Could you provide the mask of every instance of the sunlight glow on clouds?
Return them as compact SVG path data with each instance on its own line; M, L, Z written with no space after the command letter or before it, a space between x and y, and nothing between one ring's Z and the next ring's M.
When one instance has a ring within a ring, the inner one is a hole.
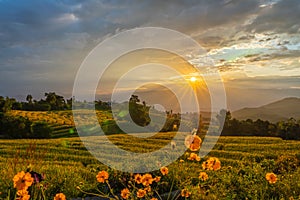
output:
M55 91L68 97L71 95L74 78L81 63L87 54L100 42L119 32L137 27L158 26L173 29L191 36L205 48L208 53L199 57L191 56L189 62L197 66L207 65L202 69L205 75L209 75L210 66L220 70L227 88L231 88L228 96L237 106L248 105L248 98L243 98L243 91L251 86L253 94L261 94L263 89L270 89L267 94L258 104L268 101L273 98L289 96L300 96L297 82L300 75L300 0L231 0L209 1L204 0L194 1L130 1L40 1L36 0L22 1L0 1L0 96L17 96L23 101L28 92L39 99L46 90ZM289 88L288 92L279 92L272 85L276 79L276 88ZM240 97L239 102L233 101L236 94ZM266 77L262 80L258 78ZM128 89L133 88L128 85ZM262 90L262 81L264 86Z

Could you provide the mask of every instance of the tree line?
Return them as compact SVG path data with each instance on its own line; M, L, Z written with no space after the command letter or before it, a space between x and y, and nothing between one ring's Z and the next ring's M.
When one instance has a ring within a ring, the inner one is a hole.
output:
M54 92L44 93L45 98L43 99L37 100L33 99L32 95L28 94L26 97L26 102L20 102L13 98L6 97L0 96L0 111L6 112L10 110L15 110L36 111L40 111L61 110L67 110L72 108L72 98L68 99L65 100L64 97L59 95Z
M72 98L66 99L62 96L57 94L54 92L49 92L44 94L44 98L43 98L39 100L33 99L32 95L28 94L26 97L26 101L18 101L14 98L12 98L0 96L0 112L4 112L4 113L10 110L14 110L35 111L48 111L71 110L73 105L77 106L79 108L94 108L98 110L109 110L111 106L110 102L100 101L102 100L97 100L92 103L86 102L87 101L79 102L81 101L76 101Z
M14 138L35 138L39 137L44 138L50 137L51 131L47 124L40 122L33 123L22 117L15 118L4 114L10 110L41 111L66 110L72 109L72 105L76 104L81 108L95 108L98 110L105 110L111 111L111 103L99 100L95 101L91 103L75 101L71 98L65 100L64 97L59 95L54 92L45 93L45 98L38 101L34 99L29 93L26 98L26 102L19 102L13 98L5 97L0 96L0 132L11 132L10 135ZM232 117L230 111L221 110L217 118L225 123L224 124L221 135L226 136L259 136L280 137L284 139L291 139L300 140L300 121L292 118L288 120L275 123L273 123L259 119L255 120L250 119L244 120L239 120ZM129 106L129 113L126 114L121 118L126 119L129 117L138 125L143 127L148 125L150 121L149 113L150 107L145 101L141 101L138 96L132 95L128 102ZM180 126L184 126L184 124L180 124L181 120L181 114L170 111L166 111L167 119L165 124L161 131L163 132L170 131L174 131L178 130ZM105 122L105 127L110 133L121 132L114 121ZM200 114L199 122L198 133L205 133L208 127L203 122ZM155 131L155 126L151 128Z
M230 111L224 111L224 110L220 112L219 117L224 119L224 125L222 130L221 135L226 136L257 136L276 137L280 137L286 140L300 140L300 120L297 121L296 119L292 118L284 121L280 121L276 123L273 123L259 119L255 120L250 119L244 120L239 120L232 117Z

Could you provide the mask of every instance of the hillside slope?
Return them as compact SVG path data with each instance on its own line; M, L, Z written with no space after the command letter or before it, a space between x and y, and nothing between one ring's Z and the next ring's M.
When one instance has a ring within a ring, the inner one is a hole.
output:
M292 117L296 119L300 119L300 98L292 97L288 98L287 98L256 108L245 108L232 112L232 116L237 119L243 120L247 119L251 119L255 120L257 119L268 120L272 122L277 122L281 120L285 120L290 118Z

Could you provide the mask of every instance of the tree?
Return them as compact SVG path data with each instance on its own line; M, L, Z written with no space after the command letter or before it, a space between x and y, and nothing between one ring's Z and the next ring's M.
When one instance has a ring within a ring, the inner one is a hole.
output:
M11 138L28 138L28 137L30 133L30 126L31 122L27 119L23 117L14 117L7 115L4 114L0 115L0 133L6 137Z
M1 110L0 111L3 111L3 109L5 102L5 98L2 96L0 96L0 108Z
M129 113L133 121L138 125L143 127L148 125L149 124L151 120L149 116L149 112L150 106L146 106L146 103L141 104L139 103L140 101L137 95L132 95L129 101Z
M3 109L4 114L5 113L11 110L12 108L13 100L8 97L6 97L5 102L2 109Z
M288 140L299 140L300 138L300 126L294 118L291 118L287 121L282 121L277 124L279 136L283 139Z
M26 98L26 102L27 100L29 104L32 104L32 100L33 98L31 94L28 94Z
M46 123L44 122L36 122L32 124L31 123L30 129L31 135L30 133L30 138L50 138L52 131L51 127Z
M58 95L54 92L49 92L51 93L45 93L45 97L46 97L45 101L49 103L51 107L51 110L62 110L66 108L66 104L64 99L63 96Z
M229 111L222 109L218 115L217 114L217 118L218 120L220 125L224 124L223 125L223 127L221 125L220 128L224 128L220 131L222 131L221 134L224 135L228 135L232 134L231 119L231 115L230 111Z

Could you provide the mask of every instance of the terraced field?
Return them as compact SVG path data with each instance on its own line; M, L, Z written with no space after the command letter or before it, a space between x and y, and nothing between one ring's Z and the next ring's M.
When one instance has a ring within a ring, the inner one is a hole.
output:
M74 121L72 113L72 111L30 111L12 110L9 114L16 117L21 116L26 118L33 122L39 121L48 123L52 129L53 130L52 134L52 138L72 137L77 136L76 130L74 125ZM74 111L75 112L79 112L81 118L77 120L82 122L82 124L86 125L90 125L98 123L98 122L96 122L90 121L90 118L86 117L84 117L88 114L87 112L82 110ZM99 123L112 119L111 113L104 111L96 111L96 112Z
M202 158L201 162L187 161L187 155L184 155L179 159L168 167L172 175L178 178L178 187L189 188L192 192L191 199L281 199L279 198L287 199L291 197L296 199L300 197L300 171L299 167L300 153L300 141L287 141L277 138L245 137L220 137L218 142L208 156L218 157L222 164L221 170L216 172L207 172L211 180L205 185L200 186L194 183L194 177L198 177L199 172L202 171L201 163L207 158ZM39 140L0 140L0 191L3 191L2 197L11 186L12 188L12 178L17 171L24 170L30 165L33 170L45 174L47 188L46 192L48 196L52 196L58 192L63 192L69 197L85 196L81 192L75 189L80 183L85 184L85 189L93 191L97 184L95 178L98 171L107 168L96 159L88 152L79 138L59 138L61 139ZM145 152L145 146L148 152L169 144L174 133L160 133L151 138L143 140L135 140L125 135L114 135L108 136L109 140L123 149L130 150L136 152ZM278 183L271 185L265 181L265 174L273 171L278 173ZM118 157L114 153L108 151L106 157ZM100 145L111 145L104 143ZM179 161L181 158L185 162Z

